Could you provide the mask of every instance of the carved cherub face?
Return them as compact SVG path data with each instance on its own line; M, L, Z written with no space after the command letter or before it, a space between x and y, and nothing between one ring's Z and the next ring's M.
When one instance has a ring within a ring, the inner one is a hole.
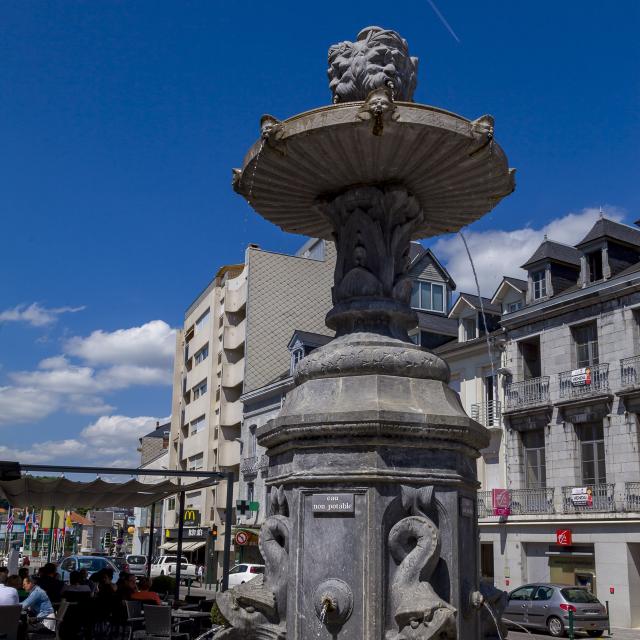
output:
M381 88L376 90L371 93L367 100L367 107L369 112L375 115L381 115L387 112L392 111L394 107L387 90Z
M381 29L377 27L370 27L360 31L356 42L345 41L329 48L329 71L330 87L334 96L334 101L341 102L363 100L375 89L388 87L393 90L396 100L411 101L416 84L417 58L409 57L407 43L394 31Z

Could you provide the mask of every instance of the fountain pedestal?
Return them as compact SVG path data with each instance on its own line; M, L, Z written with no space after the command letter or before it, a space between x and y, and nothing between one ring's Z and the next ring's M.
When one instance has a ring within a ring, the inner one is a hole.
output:
M371 27L362 31L357 43L343 43L330 51L334 102L353 98L361 102L334 105L281 122L263 117L263 138L249 153L233 184L256 210L285 229L334 239L337 253L332 309L326 319L337 338L301 361L295 374L295 388L289 393L278 417L258 430L258 441L269 453L270 516L263 526L259 544L266 564L265 575L222 595L217 602L231 625L220 638L259 638L377 640L475 639L481 635L478 605L478 554L476 458L489 441L487 430L465 414L457 394L448 387L449 371L445 361L410 342L407 333L418 321L410 307L409 240L443 230L455 230L480 216L513 189L513 175L493 137L492 119L485 117L473 122L432 108L393 101L398 90L407 101L413 92L417 60L407 57L406 44L396 33ZM361 87L355 79L363 57L375 61L371 51L395 62L364 76ZM352 45L358 56L346 56Z

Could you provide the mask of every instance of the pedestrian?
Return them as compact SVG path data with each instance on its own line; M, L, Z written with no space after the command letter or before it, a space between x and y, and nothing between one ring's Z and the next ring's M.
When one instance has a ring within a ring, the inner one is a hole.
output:
M23 567L29 567L30 565L30 560L28 556L24 556L23 559L23 564L22 562Z
M204 565L200 564L197 568L197 575L200 586L201 587L203 586L204 572L205 568Z
M64 582L58 578L57 569L56 565L53 563L47 563L39 570L37 583L47 594L51 602L60 602L62 590L64 586Z

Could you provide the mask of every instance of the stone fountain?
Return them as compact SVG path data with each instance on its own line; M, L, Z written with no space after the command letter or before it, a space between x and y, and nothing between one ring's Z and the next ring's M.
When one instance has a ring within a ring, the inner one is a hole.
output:
M262 116L260 137L234 174L234 187L257 212L286 231L333 240L338 248L332 308L325 319L337 338L301 361L280 415L258 431L258 442L267 448L269 459L270 513L259 536L266 574L219 596L219 607L231 625L216 637L228 639L377 640L477 639L482 635L479 608L476 457L489 442L487 430L465 414L457 394L448 387L449 371L445 361L411 342L407 332L418 324L409 304L412 283L408 276L410 240L455 231L485 214L514 189L514 175L494 137L491 115L471 121L442 109L413 103L419 61L409 55L407 43L394 31L369 26L359 33L355 42L342 42L329 49L329 79L334 103L284 120Z

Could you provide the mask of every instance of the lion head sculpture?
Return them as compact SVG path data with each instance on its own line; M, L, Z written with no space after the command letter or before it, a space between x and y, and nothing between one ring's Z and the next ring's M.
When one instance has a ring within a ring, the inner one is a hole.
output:
M418 58L409 56L407 43L397 32L376 27L367 27L358 34L356 42L345 41L330 47L328 57L329 66L328 75L334 103L365 100L372 91L382 88L389 88L394 100L412 101L417 82Z

